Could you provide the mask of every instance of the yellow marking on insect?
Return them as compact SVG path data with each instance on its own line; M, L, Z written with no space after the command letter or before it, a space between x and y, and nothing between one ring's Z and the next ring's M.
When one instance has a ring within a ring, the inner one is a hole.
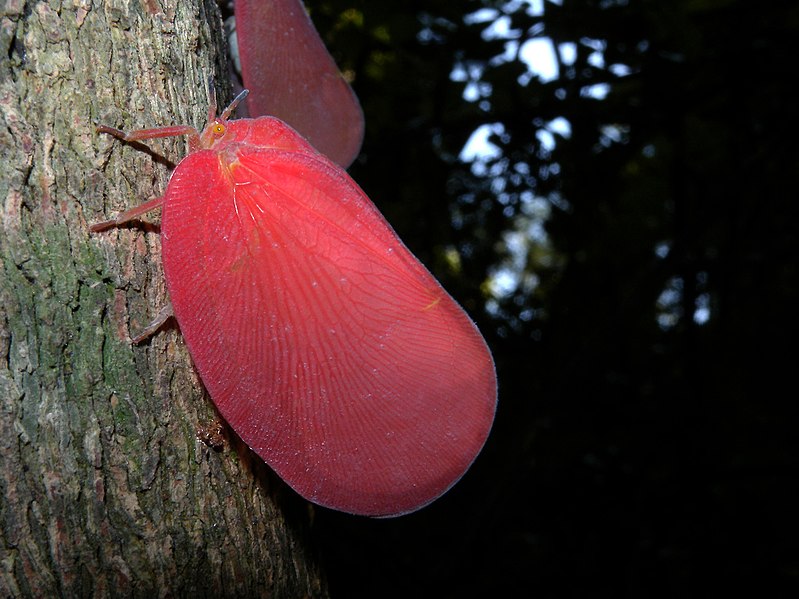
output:
M439 304L441 300L441 296L437 297L433 300L433 301L423 308L423 311L427 311L433 308Z

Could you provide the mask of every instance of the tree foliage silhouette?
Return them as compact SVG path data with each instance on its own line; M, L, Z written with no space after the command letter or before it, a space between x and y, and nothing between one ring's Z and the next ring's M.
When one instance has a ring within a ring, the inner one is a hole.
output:
M532 13L529 3L512 1L347 3L310 3L324 35L351 70L366 111L367 142L353 172L416 253L425 259L490 335L500 374L500 408L493 435L472 473L442 501L412 519L386 523L358 523L321 516L320 528L353 539L349 552L333 553L332 591L383 588L459 597L529 589L538 596L605 594L653 595L794 585L799 556L788 532L798 524L788 498L796 495L796 407L780 390L792 366L783 343L790 343L797 297L796 202L792 200L797 157L790 69L796 60L797 12L791 3L598 1L543 3L543 14ZM549 81L531 75L519 52L525 41L548 38L559 51L557 76ZM459 162L458 154L478 126L490 124L497 153L476 165ZM498 287L497 273L515 273Z

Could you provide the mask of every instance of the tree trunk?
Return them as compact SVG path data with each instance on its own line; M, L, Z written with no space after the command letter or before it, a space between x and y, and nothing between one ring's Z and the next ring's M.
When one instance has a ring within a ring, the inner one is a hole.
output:
M302 597L328 594L314 555L308 548L309 511L229 430L224 450L218 452L197 440L197 425L212 422L216 416L175 326L134 347L129 338L148 324L166 302L157 226L135 224L100 234L89 234L88 226L162 193L169 175L169 161L94 132L98 122L125 130L173 124L203 125L207 116L209 75L226 86L220 15L213 0L175 3L158 0L59 3L7 0L0 12L0 102L3 124L0 128L0 200L2 271L0 286L0 589L1 596L235 596ZM153 141L152 149L175 162L186 152L185 139Z

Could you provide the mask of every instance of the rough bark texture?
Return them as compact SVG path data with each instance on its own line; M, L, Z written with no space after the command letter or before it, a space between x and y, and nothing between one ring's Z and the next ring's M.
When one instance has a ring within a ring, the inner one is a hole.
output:
M223 451L217 452L197 440L196 425L212 422L216 414L193 369L178 331L173 326L137 348L128 335L144 328L166 301L157 226L134 225L91 236L87 226L161 193L170 174L167 161L94 132L97 123L128 129L182 123L202 126L208 109L207 77L224 71L219 53L222 23L212 0L176 3L153 0L31 2L8 0L0 11L0 154L3 170L0 186L2 274L0 281L0 584L1 596L247 596L294 597L326 595L326 589L307 543L309 514L301 502L231 435ZM175 162L187 151L184 140L162 140L149 145Z

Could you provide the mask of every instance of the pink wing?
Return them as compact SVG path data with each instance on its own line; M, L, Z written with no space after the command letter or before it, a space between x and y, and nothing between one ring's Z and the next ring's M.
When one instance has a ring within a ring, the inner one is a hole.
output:
M291 150L235 144L220 152L204 151L189 155L177 168L167 190L162 225L164 266L173 307L192 356L211 397L228 423L290 486L313 502L347 512L375 516L398 515L423 507L449 489L472 463L487 437L496 407L496 381L492 359L483 339L467 315L405 247L368 198L342 170L312 151L287 126L273 119L231 121L239 139L276 140L275 144Z
M237 0L235 8L237 33L244 86L251 91L247 101L251 116L275 116L287 122L308 139L321 152L345 168L351 164L360 150L364 129L363 115L358 100L347 83L342 77L299 0Z

